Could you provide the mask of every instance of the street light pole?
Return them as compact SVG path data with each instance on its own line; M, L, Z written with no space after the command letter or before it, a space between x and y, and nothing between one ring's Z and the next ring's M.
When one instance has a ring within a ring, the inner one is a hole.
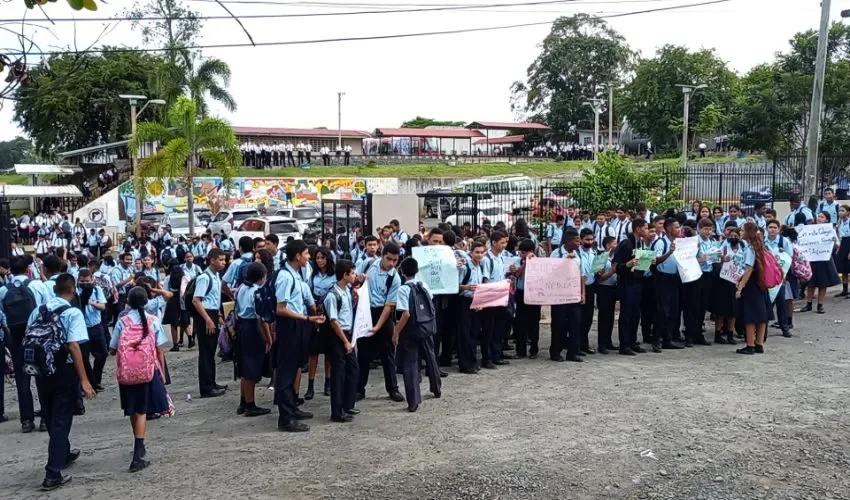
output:
M613 149L614 148L613 141L613 83L609 83L608 109L608 146Z
M164 100L158 99L148 100L146 96L140 95L132 95L120 94L119 98L128 100L130 105L131 135L135 135L137 128L137 118L150 104L161 105L166 104ZM141 224L140 224L143 207L143 193L137 190L135 199L136 209L136 214L135 218L136 226L136 234L140 235ZM137 162L136 153L130 155L131 172L134 179L137 174ZM137 106L140 101L146 101L142 108L137 113Z
M598 98L593 98L582 104L589 106L593 109L595 117L594 122L594 137L592 142L593 148L593 157L595 162L598 161L598 152L599 130L599 116L601 112L603 100Z
M818 152L821 123L821 112L825 71L827 45L829 32L830 0L822 0L821 4L822 8L816 56L813 89L810 110L810 118L806 148L807 153L805 173L803 180L802 191L804 198L815 193L818 173ZM842 18L845 12L843 10Z
M338 148L342 148L342 137L341 130L342 132L341 123L341 105L342 97L346 94L343 92L338 92Z
M687 168L688 156L689 111L689 105L692 94L701 89L707 86L703 84L697 85L690 85L678 84L675 86L683 88L682 89L684 99L683 110L683 123L682 146L682 164L683 168Z

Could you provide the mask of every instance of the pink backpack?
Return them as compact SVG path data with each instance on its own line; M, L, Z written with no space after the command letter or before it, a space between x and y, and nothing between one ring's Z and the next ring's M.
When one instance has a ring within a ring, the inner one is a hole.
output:
M119 385L136 385L150 382L153 378L157 362L156 334L153 328L154 318L148 315L147 319L149 328L148 335L143 338L143 325L134 321L129 313L121 318L122 328L116 352L116 374Z
M810 264L805 255L795 246L793 250L792 264L791 271L796 278L802 282L805 282L810 280L812 276L812 272Z
M783 282L783 277L781 269L773 253L769 251L764 251L764 260L765 268L763 271L763 283L766 288L772 288L781 285Z

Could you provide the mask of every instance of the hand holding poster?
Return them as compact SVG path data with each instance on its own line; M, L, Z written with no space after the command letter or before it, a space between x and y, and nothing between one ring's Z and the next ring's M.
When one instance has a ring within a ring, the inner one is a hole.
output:
M676 258L677 266L682 283L689 283L697 280L701 277L702 273L699 263L696 256L698 252L699 244L699 238L695 236L687 238L677 238L675 241L675 249L673 254Z
M369 297L368 281L365 281L358 290L358 301L355 308L355 313L354 322L352 330L352 345L356 345L357 339L370 336L369 330L373 327L372 322Z
M598 273L604 269L609 258L608 252L603 252L596 255L592 263L591 270L592 273Z
M419 246L412 249L412 255L419 265L419 271L416 275L416 279L426 284L433 295L454 294L458 293L459 280L456 257L450 247L443 245L433 245L431 246Z
M524 300L526 304L535 305L551 305L572 304L581 302L581 271L579 266L578 259L562 258L533 258L526 261L524 289Z
M720 278L735 284L739 283L745 271L745 266L743 258L743 252L739 252L730 256L730 260L722 264L720 272Z
M825 223L826 224L805 225L797 226L796 229L798 234L797 245L810 262L826 261L832 258L835 242L835 231L831 224Z
M474 292L470 309L481 309L495 307L506 307L508 304L510 288L510 280L502 280L496 282L481 284L478 285Z
M636 248L634 257L639 261L633 268L633 270L638 271L648 271L652 263L656 256L655 252L651 250L637 249Z

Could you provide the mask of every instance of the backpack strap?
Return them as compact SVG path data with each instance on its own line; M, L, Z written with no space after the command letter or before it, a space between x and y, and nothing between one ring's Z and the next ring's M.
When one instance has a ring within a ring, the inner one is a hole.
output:
M472 269L468 262L464 264L464 266L466 270L464 277L461 284L464 285L468 285L469 281L471 277Z

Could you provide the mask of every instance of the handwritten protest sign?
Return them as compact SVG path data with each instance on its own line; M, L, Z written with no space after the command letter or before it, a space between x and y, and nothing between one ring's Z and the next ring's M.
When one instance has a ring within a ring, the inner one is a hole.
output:
M608 252L603 252L597 255L596 255L592 263L591 272L595 274L600 271L604 270L604 269L609 258Z
M730 260L722 264L719 277L734 284L738 284L742 277L745 271L744 255L742 251L733 254L729 254Z
M510 281L505 280L478 285L473 295L473 299L470 308L473 309L481 309L495 307L506 307L508 304L510 288Z
M792 256L784 252L780 252L776 254L777 262L782 270L782 275L786 276L791 267L792 263ZM768 290L769 296L771 303L775 302L777 296L781 287L784 286L784 282L779 284L779 285ZM786 297L787 300L790 297Z
M706 263L713 264L721 262L721 243L718 241L710 241L708 247L705 252L706 259L705 260Z
M675 249L673 254L676 258L677 266L682 283L689 283L697 280L701 277L702 273L699 263L696 256L698 252L699 244L699 238L695 236L687 238L679 238L675 240Z
M370 306L368 281L365 281L358 290L358 296L359 298L357 303L352 331L352 345L356 345L357 340L363 337L367 337L370 335L369 331L372 327L372 320Z
M458 294L459 280L456 257L450 247L444 245L414 246L412 254L419 266L419 271L416 275L416 279L426 284L433 295Z
M633 270L638 271L648 271L651 265L653 260L656 256L655 252L651 250L637 249L636 248L634 257L639 261L633 268Z
M834 246L835 231L831 224L802 225L796 228L798 235L797 245L810 262L826 261L832 258Z
M560 258L533 258L526 262L524 289L525 291L524 300L526 304L537 305L554 305L579 303L581 299L581 272L578 259Z

